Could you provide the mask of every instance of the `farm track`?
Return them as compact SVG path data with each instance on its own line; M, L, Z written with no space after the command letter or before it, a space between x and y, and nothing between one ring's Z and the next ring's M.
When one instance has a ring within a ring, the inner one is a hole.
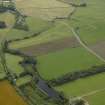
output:
M75 31L73 28L72 31L75 36L79 42L86 50L94 55L99 59L104 62L105 62L105 59L103 58L93 50L86 45L85 42L83 42L79 36Z
M100 92L101 92L105 91L105 88L101 89L95 90L86 94L84 94L78 97L84 98L85 97L91 96Z
M75 37L64 37L66 38L56 40L54 41L49 42L37 45L35 45L23 48L20 48L21 51L27 54L32 55L38 56L41 55L47 54L53 52L59 51L64 49L67 48L75 48L80 46L79 42L77 41Z
M76 97L75 98L71 98L74 100L79 98L80 99L85 99L87 97L94 95L98 93L103 92L105 91L105 88L101 88L103 89L98 89L87 93ZM86 105L90 105L86 99L85 102L86 100Z
M85 42L81 40L80 36L78 34L75 29L74 29L67 24L66 23L62 23L65 24L69 29L70 27L70 31L71 30L73 34L81 45L89 52L95 56L102 61L105 62L105 59L99 55L85 44Z

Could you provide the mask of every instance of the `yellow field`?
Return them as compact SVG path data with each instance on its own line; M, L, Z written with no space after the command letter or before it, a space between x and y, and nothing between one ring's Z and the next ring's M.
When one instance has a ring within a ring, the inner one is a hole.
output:
M73 7L69 5L62 2L60 2L56 0L16 0L16 5L19 10L25 14L29 16L33 16L38 17L49 20L54 18L56 17L60 17L64 16L64 17L68 16L68 15L73 9Z
M1 82L0 83L0 105L27 105L23 100L17 93L13 87L12 87L8 81L3 81Z

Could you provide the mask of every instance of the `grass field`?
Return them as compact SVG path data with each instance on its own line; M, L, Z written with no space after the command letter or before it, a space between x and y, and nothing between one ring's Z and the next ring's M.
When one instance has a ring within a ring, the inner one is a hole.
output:
M34 89L32 86L28 85L24 87L25 88L21 90L23 90L27 93L24 94L26 94L30 97L30 101L31 100L35 103L33 104L42 105L58 105L58 103L57 103L52 100L46 100L46 96L44 96L42 92L37 89L38 88L34 86Z
M71 3L78 5L79 4L83 1L79 0L58 0L60 1L68 4Z
M60 17L64 16L62 17L67 17L67 16L71 11L72 13L73 7L69 5L62 2L60 2L56 0L42 0L44 1L38 0L29 0L31 1L27 0L23 1L25 0L16 0L16 5L19 10L25 14L29 16L32 16L41 18L47 20L51 20L56 17Z
M77 26L79 27L79 31L81 39L87 43L88 44L92 44L100 41L104 41L105 39L105 34L104 36L105 30L104 31L105 22L105 18L104 20L105 14L103 13L104 11L104 1L101 2L97 0L88 0L87 3L87 7L82 8L78 8L74 15L73 14L72 19L67 22L68 24L69 22L70 26L77 27ZM62 33L64 37L65 36L68 35L68 30L70 30L64 25L60 24L57 22L55 27L53 28L52 28L46 32L43 33L39 36L35 38L24 41L17 43L12 43L14 44L13 47L20 48L18 47L22 47L31 46L33 44L38 44L43 43L49 41L50 41L59 37L62 37ZM61 32L61 28L63 29ZM72 33L69 34L69 35L71 34L72 36ZM18 1L20 2L22 0ZM45 1L47 2L48 2L47 0ZM39 5L41 5L40 2ZM45 5L43 3L41 4ZM28 2L27 0L26 2ZM35 0L34 2L36 2ZM46 4L45 2L44 3Z
M7 27L7 28L11 28L13 25L15 21L14 17L15 19L14 15L13 15L8 12L4 13L2 14L1 12L0 14L0 21L4 21L6 23Z
M52 27L53 28L51 28L37 36L33 38L21 41L22 42L15 42L11 44L11 47L14 48L18 48L27 47L32 45L36 45L39 44L44 43L55 40L62 38L64 38L70 36L70 37L73 36L73 35L70 29L64 25L62 21L59 21L55 23Z
M105 73L101 74L99 74L94 76L83 79L77 80L73 82L65 84L59 87L55 87L57 88L57 90L63 91L66 95L67 96L69 97L74 96L81 96L89 93L93 91L98 90L105 88L104 79L105 81Z
M79 31L81 39L85 41L88 44L90 44L105 40L105 34L104 36L105 32L104 28L105 24L105 13L104 15L105 0L101 1L101 2L98 0L89 0L85 1L87 2L87 7L82 8L78 8L74 15L72 16L72 20L70 20L70 25L72 24L73 27L77 27L77 26L79 27Z
M105 97L105 91L102 91L102 92L95 94L91 96L85 98L89 103L91 105L104 105L105 103L105 101L103 97Z
M0 63L0 80L4 78L5 76L6 78L6 75L4 71L3 65ZM1 58L0 60L1 62Z
M83 79L78 80L74 82L63 85L59 87L56 87L57 90L62 91L64 92L67 97L75 96L79 96L80 97L84 95L86 95L90 93L98 90L105 89L105 85L104 83L105 77L105 73L97 75L96 76L90 77ZM105 90L103 91L101 91L91 95L83 97L85 99L89 102L90 105L104 105L105 102L103 97L105 97Z
M8 67L10 71L18 76L20 75L18 74L22 74L20 73L24 72L24 70L19 64L20 61L22 61L22 58L20 57L8 54L6 54L6 62L7 60L6 64L7 62L7 67Z
M62 51L54 52L56 53L51 53L47 55L40 56L36 59L38 59L38 69L40 73L42 76L43 77L46 79L50 79L55 78L69 72L73 72L74 71L86 69L92 67L90 66L99 65L103 63L104 62L102 62L95 57L89 53L83 48L81 47L77 47L79 48L70 48L69 50L69 48Z
M8 28L8 27L4 29L0 29L0 40L3 39L12 39L21 38L27 36L33 35L33 34L41 31L51 26L51 23L43 20L41 19L31 17L27 17L26 20L26 22L29 28L29 31L27 31L15 29L11 27ZM6 14L6 17L4 19L7 18L6 22L7 21L8 21L13 25L10 20L11 19L8 19L10 14ZM5 15L2 16L0 13L0 17L2 17ZM2 20L4 18L0 19Z

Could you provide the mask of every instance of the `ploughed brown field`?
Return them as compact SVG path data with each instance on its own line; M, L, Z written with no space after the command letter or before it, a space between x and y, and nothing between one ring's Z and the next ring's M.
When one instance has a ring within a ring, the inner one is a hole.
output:
M13 88L9 82L10 81L6 81L5 79L5 81L1 81L0 84L0 105L27 105L24 101L18 94L14 88Z
M27 54L32 55L38 56L41 55L47 54L53 52L54 52L65 49L66 48L68 48L79 47L80 45L76 38L74 37L64 37L66 38L56 40L54 41L49 42L40 44L38 45L34 45L23 48L20 48L21 51Z

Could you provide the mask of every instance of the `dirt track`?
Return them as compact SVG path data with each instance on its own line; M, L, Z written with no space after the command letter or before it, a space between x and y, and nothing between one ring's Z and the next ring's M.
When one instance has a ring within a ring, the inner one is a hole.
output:
M25 48L20 49L21 51L27 54L31 55L35 55L36 56L46 54L52 52L54 52L65 49L65 48L69 48L78 47L80 45L76 38L74 37L67 37L62 39L61 39L50 42L45 43L37 45L30 46Z

